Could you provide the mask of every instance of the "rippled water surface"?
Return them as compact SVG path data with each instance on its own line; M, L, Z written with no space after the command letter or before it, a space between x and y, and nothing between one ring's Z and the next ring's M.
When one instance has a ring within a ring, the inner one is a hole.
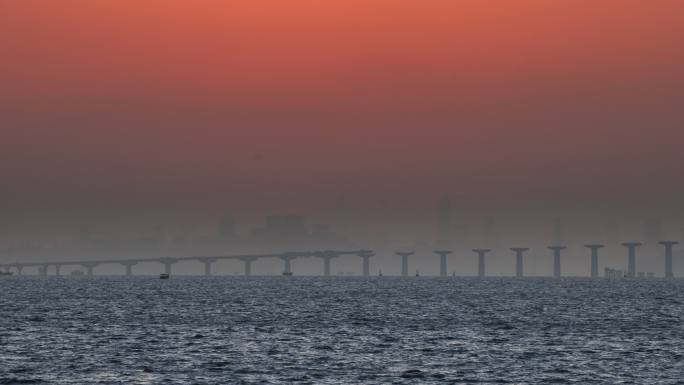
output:
M62 278L0 277L0 383L154 384L309 383L317 384L392 383L679 383L684 377L684 281L645 280L619 281L572 279L516 279L344 278L265 277L261 278L173 278L165 282L151 277L117 278Z

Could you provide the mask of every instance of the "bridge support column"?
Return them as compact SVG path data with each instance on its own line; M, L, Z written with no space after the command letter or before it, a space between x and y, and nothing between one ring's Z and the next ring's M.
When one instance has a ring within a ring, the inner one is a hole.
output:
M132 262L126 261L128 262L124 262L120 263L125 267L125 275L128 276L132 276L132 267L138 263L136 262Z
M673 246L679 244L679 242L671 241L663 241L659 243L665 247L665 278L670 279L674 278L673 269Z
M554 254L554 269L553 274L555 278L560 278L561 276L561 250L568 248L565 246L549 246L548 249L552 250Z
M93 269L99 265L98 263L86 263L82 265L82 266L86 268L87 272L86 274L89 276L93 276Z
M485 255L492 250L488 249L473 249L473 253L474 252L478 254L478 277L480 278L484 278L486 274L485 267Z
M630 242L626 243L621 244L628 248L628 266L627 277L633 278L636 277L636 248L642 245L642 243L636 242Z
M510 250L515 252L516 254L516 277L518 278L522 278L524 274L523 265L523 253L529 250L529 248L511 248Z
M325 252L313 254L316 256L322 259L323 261L323 276L327 277L331 275L331 260L338 257L338 255L334 253L329 251L325 251Z
M60 276L61 274L61 266L60 264L56 264L55 267L55 276Z
M204 264L204 275L207 276L211 276L211 270L212 264L217 261L216 260L215 258L201 258L198 260Z
M41 265L43 266L39 266L39 275L42 276L46 276L48 275L48 271L49 265Z
M169 258L165 258L160 260L160 263L164 264L164 270L165 274L167 274L171 275L172 269L172 265L178 262L176 259Z
M282 275L286 276L290 276L293 275L291 264L291 261L297 258L299 256L298 255L291 253L285 253L279 257L283 262L284 263L283 267L283 271Z
M358 256L362 258L362 273L364 277L369 277L370 275L370 258L376 255L371 251L369 250L363 250L357 254Z
M408 257L414 254L414 252L396 252L395 254L402 257L402 273L401 271L402 277L407 277L408 275Z
M437 254L440 256L440 276L442 277L446 277L447 273L447 255L452 253L452 251L444 250L438 250L433 252Z
M244 263L244 275L247 276L251 276L252 274L252 262L253 262L258 258L256 257L243 257L239 259Z
M590 266L591 270L590 274L591 278L597 278L599 277L598 266L598 250L604 247L604 245L596 244L588 244L590 245L585 245L585 247L590 249L591 251L591 259Z

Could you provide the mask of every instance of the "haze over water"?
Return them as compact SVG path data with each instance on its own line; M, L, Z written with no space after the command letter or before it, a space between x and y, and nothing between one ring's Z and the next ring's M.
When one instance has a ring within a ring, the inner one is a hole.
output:
M627 280L470 278L411 278L213 277L174 277L166 282L153 277L38 278L34 277L5 277L0 280L0 384L188 384L258 383L262 384L491 383L678 383L684 370L684 280Z

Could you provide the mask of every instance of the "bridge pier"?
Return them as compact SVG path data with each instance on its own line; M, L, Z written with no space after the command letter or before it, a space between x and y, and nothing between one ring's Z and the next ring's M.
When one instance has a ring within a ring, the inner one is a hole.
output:
M622 243L622 245L628 248L628 266L627 277L633 278L636 277L636 248L642 245L642 243L636 242L629 242L625 243Z
M548 249L552 250L554 254L554 271L553 273L555 278L560 278L561 276L561 250L568 248L565 246L549 246Z
M591 269L591 273L590 274L591 278L597 278L599 277L598 268L598 250L604 247L604 245L596 244L588 244L590 245L585 245L585 247L590 249L591 251L591 261L590 265Z
M679 244L679 242L671 241L662 241L658 243L665 247L665 278L670 279L674 278L673 269L673 246Z
M61 266L60 264L56 264L55 267L55 276L60 276L61 274Z
M492 250L488 249L473 249L473 253L474 252L478 254L478 277L480 278L484 278L486 273L485 270L485 255Z
M43 266L39 266L38 269L39 275L44 277L48 275L48 271L49 265L41 265Z
M211 267L213 263L217 261L217 259L215 258L199 258L199 261L203 263L204 265L204 275L207 276L211 276Z
M408 257L416 253L412 252L396 252L395 254L402 257L402 277L407 277L408 275Z
M440 276L442 277L446 277L447 273L447 255L452 253L452 251L444 250L438 250L433 252L437 254L440 256Z
M283 271L282 275L286 276L290 276L293 275L291 264L291 261L297 258L299 256L298 255L291 253L285 253L282 255L278 257L282 260L283 260L284 265L283 267Z
M510 250L516 253L516 277L518 278L522 278L524 274L523 265L523 253L529 250L529 248L510 248Z
M132 276L132 268L135 264L136 266L138 262L127 261L125 262L121 262L121 266L122 264L125 268L125 276Z
M85 263L81 265L85 268L86 268L87 272L86 274L89 276L93 276L93 269L99 265L99 263Z
M253 262L258 259L256 258L258 257L240 257L242 258L238 258L244 263L244 275L247 276L251 276L252 274L252 262Z
M165 274L167 274L171 275L172 269L172 265L178 262L178 260L171 258L164 258L159 260L164 266L164 270Z
M330 251L324 251L324 252L313 254L317 257L322 259L323 261L323 276L327 277L331 275L331 260L340 256L335 253Z
M360 252L357 255L362 258L362 268L363 276L365 277L369 277L370 275L370 258L376 255L372 251L366 250L364 250Z

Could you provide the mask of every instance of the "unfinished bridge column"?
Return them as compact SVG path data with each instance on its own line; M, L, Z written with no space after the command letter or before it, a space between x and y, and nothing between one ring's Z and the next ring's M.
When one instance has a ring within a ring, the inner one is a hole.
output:
M627 276L631 278L636 277L636 248L643 244L639 242L627 242L621 244L628 248L628 267Z
M516 277L518 278L522 278L524 274L523 263L523 261L524 253L530 249L528 248L510 248L510 250L516 253Z
M590 249L591 251L591 260L590 264L591 272L590 274L591 278L597 278L599 277L598 268L598 255L599 249L603 248L604 246L605 245L595 244L588 244L590 245L585 245L585 247Z
M554 261L554 268L553 273L554 277L559 278L561 277L561 251L567 248L566 246L550 246L547 248L553 251Z
M674 278L673 269L673 246L679 244L679 242L671 241L662 241L658 243L665 247L665 278L669 279Z
M407 277L408 275L408 257L416 253L412 252L396 252L395 254L402 257L402 277Z
M438 250L433 252L437 254L440 256L440 276L442 277L446 277L447 273L447 255L448 255L452 253L452 251L444 250Z

